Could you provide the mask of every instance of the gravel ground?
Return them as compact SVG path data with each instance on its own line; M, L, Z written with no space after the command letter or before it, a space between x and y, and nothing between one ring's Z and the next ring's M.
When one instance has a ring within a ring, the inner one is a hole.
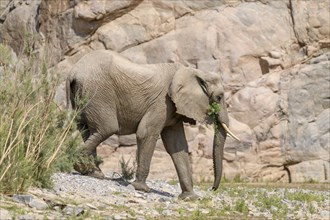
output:
M179 185L173 181L169 182L150 180L146 183L153 189L151 193L145 193L137 191L127 182L111 179L101 180L76 174L57 173L53 176L54 184L54 189L43 189L33 188L25 195L2 196L0 203L0 219L92 219L170 219L176 218L181 219L326 219L330 219L330 191L328 186L321 190L313 190L313 185L307 189L295 188L282 187L260 186L256 187L245 184L222 184L221 189L216 192L209 191L205 186L195 186L195 191L201 198L196 201L182 201L177 198L181 191Z

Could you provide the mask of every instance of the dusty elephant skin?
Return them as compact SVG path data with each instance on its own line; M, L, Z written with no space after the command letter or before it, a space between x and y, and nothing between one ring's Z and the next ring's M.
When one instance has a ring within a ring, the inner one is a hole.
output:
M211 122L208 112L209 104L215 102L220 104L220 111L216 118L219 128L215 134L218 140L214 142L215 152L222 152L229 119L224 101L224 90L219 76L183 66L175 63L167 64L153 64L143 65L133 63L115 52L100 50L89 53L76 63L72 70L68 83L68 93L73 107L82 109L78 124L84 140L82 151L88 155L96 155L96 147L103 141L114 134L121 135L136 133L138 146L137 155L137 166L136 179L132 185L138 190L146 191L150 190L146 183L146 179L149 173L150 164L157 140L160 134L166 150L173 160L179 179L182 193L179 197L185 199L195 199L196 195L193 190L192 173L188 155L188 146L183 127L183 122L195 123L196 121L203 122ZM218 155L215 164L215 180L214 189L218 188L221 173L222 155ZM97 176L94 172L102 172L96 167L93 171L85 174Z

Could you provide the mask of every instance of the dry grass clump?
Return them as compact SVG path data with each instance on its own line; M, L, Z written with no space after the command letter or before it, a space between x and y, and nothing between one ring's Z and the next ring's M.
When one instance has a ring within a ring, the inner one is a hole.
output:
M37 186L46 187L51 185L51 176L55 170L63 170L72 168L72 158L74 154L76 143L76 139L71 133L76 113L61 109L54 101L55 92L59 84L59 77L54 71L50 71L45 58L44 60L31 53L32 49L24 51L22 58L13 63L13 58L10 49L4 45L0 44L0 193L10 194L25 191L31 186Z

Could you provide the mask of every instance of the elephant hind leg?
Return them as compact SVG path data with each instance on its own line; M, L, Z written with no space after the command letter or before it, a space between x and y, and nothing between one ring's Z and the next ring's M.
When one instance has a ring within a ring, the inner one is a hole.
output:
M95 132L88 136L88 137L84 142L82 146L81 147L81 153L85 154L86 155L91 155L96 156L96 150L97 146L103 142L106 138L100 134L96 132Z
M85 118L83 114L81 114L77 119L77 124L76 122L77 128L79 131L81 135L84 142L86 142L89 137L91 134L90 129Z
M104 178L104 175L99 167L99 164L97 164L96 159L97 158L96 149L99 144L107 138L96 132L95 132L90 135L89 136L83 144L79 147L80 152L80 156L78 160L74 165L74 169L83 175L86 175L102 179Z

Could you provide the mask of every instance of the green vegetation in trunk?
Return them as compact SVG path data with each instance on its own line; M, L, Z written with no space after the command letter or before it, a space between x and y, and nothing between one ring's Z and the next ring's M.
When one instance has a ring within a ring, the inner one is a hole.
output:
M217 121L218 115L221 109L220 108L220 104L215 102L214 102L210 104L208 110L207 114L211 117L214 127L215 130L219 129L218 128Z

